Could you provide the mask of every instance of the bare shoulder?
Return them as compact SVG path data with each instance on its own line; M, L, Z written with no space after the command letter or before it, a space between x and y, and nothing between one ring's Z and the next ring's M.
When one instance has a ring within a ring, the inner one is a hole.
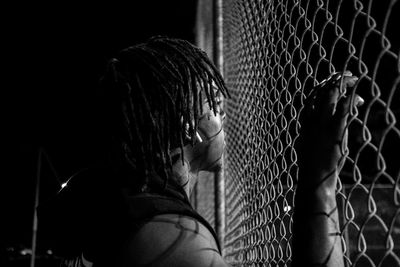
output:
M166 214L157 216L143 226L140 231L130 238L128 243L124 246L123 256L124 266L165 266L178 267L182 266L205 267L211 267L228 266L219 253L218 248L213 236L208 229L194 218L186 216L174 214Z

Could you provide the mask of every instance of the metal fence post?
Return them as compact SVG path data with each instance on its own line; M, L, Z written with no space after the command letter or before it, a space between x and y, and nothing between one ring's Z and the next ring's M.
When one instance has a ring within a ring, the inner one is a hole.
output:
M222 250L222 254L224 254L225 223L225 191L224 168L224 163L222 163L222 167L220 171L216 172L214 179L215 183L215 228ZM214 61L221 74L223 74L223 17L222 8L223 0L214 0L214 24L213 22L214 28L213 30L214 34L214 49L213 53L214 57Z

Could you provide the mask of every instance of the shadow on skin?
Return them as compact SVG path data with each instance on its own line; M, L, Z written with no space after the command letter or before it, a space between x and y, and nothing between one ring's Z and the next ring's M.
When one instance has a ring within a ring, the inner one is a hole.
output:
M130 239L125 256L126 260L123 266L140 266L144 267L157 266L203 266L207 267L220 266L227 266L223 261L220 255L214 238L205 226L193 218L182 215L172 214L166 214L157 216L143 226L137 234Z

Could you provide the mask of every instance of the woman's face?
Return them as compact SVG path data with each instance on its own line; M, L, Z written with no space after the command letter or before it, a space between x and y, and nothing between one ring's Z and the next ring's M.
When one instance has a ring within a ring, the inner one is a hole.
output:
M221 101L219 97L216 98L217 107L216 111L211 110L208 102L206 100L203 104L203 113L198 122L197 139L196 143L188 152L192 154L190 164L192 169L213 171L221 167L223 150L225 146L223 126L223 122L225 118L225 114L221 107Z

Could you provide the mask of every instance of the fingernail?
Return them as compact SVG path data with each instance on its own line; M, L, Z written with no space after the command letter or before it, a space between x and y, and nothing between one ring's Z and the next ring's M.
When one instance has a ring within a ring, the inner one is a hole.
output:
M346 70L345 72L344 70L343 76L352 76L353 75L351 71Z
M358 77L354 76L350 76L347 81L347 86L349 87L353 87L356 83L358 81Z
M357 94L355 101L356 106L358 107L363 105L365 101L364 100L363 98L358 95Z

